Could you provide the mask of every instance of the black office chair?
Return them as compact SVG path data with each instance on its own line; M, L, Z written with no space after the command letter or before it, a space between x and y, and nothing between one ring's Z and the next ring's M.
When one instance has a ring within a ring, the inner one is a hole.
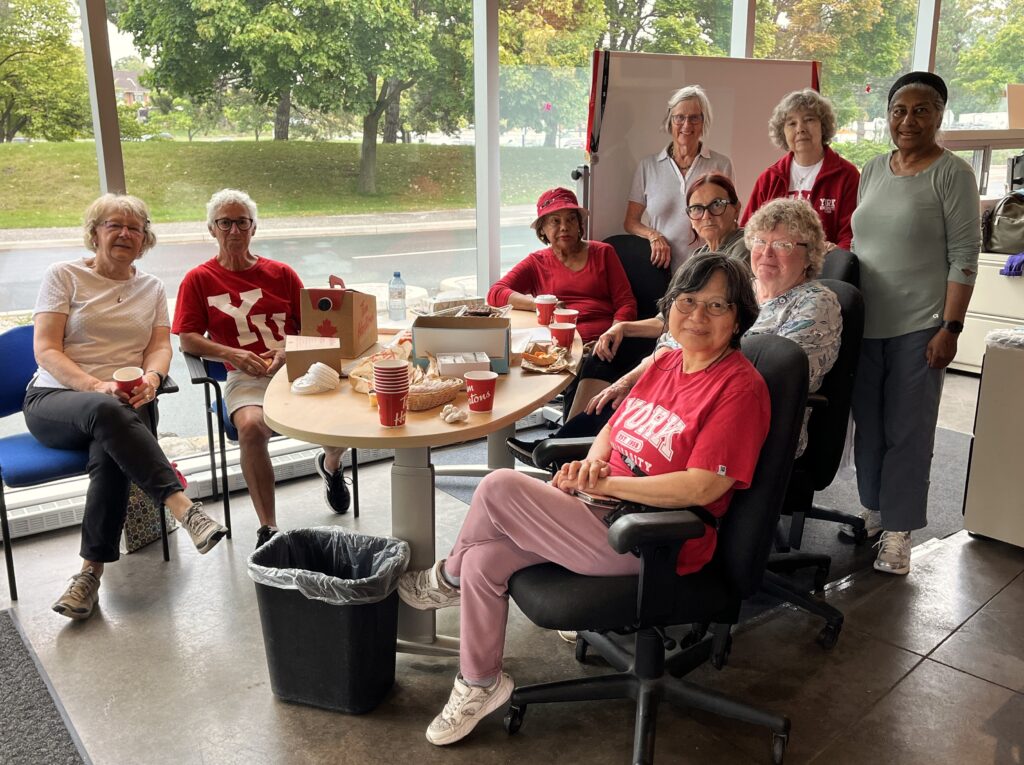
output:
M826 254L822 271L820 278L844 282L860 289L860 274L859 261L856 255L849 251L837 248Z
M639 576L593 577L579 575L554 564L536 565L516 573L509 582L509 592L525 615L542 628L578 631L576 656L583 661L588 647L594 648L618 671L614 674L515 688L505 725L510 734L519 730L528 704L633 697L637 705L633 762L650 764L654 756L656 712L662 699L771 728L774 761L781 764L788 739L789 720L679 679L708 659L719 669L725 665L731 646L730 627L738 621L741 602L758 590L771 544L798 439L807 393L807 357L794 342L773 335L744 338L743 351L766 380L771 397L771 426L750 488L736 493L723 520L714 557L701 571L681 577L674 571L681 542L704 535L705 524L687 509L624 515L609 528L609 545L625 554L638 549L643 562ZM665 653L676 646L664 633L668 626L694 624L679 653L666 660ZM616 644L607 633L635 634L633 655ZM558 450L558 444L548 440L544 451ZM563 454L552 458L559 462L577 455Z
M199 357L183 351L192 385L203 385L208 439L208 452L210 460L211 481L215 499L222 497L226 527L230 539L231 533L228 469L226 454L226 441L238 442L238 433L228 414L221 386L227 376L226 368L222 362ZM352 480L352 509L354 518L359 518L358 469L357 449L351 448L350 453ZM217 485L218 472L213 428L214 418L218 425L218 437L220 461L220 489Z
M788 539L780 536L776 546L779 552L770 558L764 586L766 591L825 619L826 625L818 636L819 645L831 649L838 639L843 623L843 613L778 575L815 566L815 590L821 590L827 581L831 560L827 555L791 551L801 549L805 518L851 524L860 542L866 539L864 519L848 513L813 505L814 493L828 487L834 479L840 464L846 439L854 378L859 357L864 323L864 302L859 290L844 282L824 279L820 282L835 293L840 305L843 322L842 341L837 359L817 392L808 397L812 412L808 425L807 446L802 456L795 461L782 512L791 516Z

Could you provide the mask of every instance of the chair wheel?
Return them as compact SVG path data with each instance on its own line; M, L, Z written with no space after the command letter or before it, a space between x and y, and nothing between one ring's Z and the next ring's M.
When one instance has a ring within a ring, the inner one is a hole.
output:
M785 752L788 742L788 734L773 733L772 734L772 758L774 765L782 765L784 758Z
M865 543L868 538L866 528L854 528L854 541L857 546L861 545Z
M588 645L585 639L577 637L575 648L575 657L578 662L582 663L586 663Z
M842 628L842 624L827 624L821 631L817 637L816 641L824 650L831 650L836 645Z
M504 728L508 734L515 734L520 728L522 724L526 709L526 704L519 706L511 705L504 719Z

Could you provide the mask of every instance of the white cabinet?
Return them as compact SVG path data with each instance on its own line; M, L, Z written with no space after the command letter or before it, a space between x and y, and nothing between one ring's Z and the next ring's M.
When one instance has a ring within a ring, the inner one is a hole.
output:
M1024 387L1024 349L997 348L987 348L979 392L964 504L964 526L969 531L1024 547L1024 477L1021 470L1021 462L1024 451L1024 407L1020 406Z
M1024 325L1024 277L1006 277L998 273L1005 264L1008 255L993 253L982 253L979 257L979 271L966 319L964 330L958 342L958 350L952 369L977 373L981 371L982 359L985 352L985 336L990 330L1007 328Z

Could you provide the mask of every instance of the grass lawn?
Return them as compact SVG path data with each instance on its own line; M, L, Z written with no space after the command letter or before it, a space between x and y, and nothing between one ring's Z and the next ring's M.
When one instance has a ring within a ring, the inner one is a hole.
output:
M473 207L475 203L474 149L470 146L380 145L377 153L378 193L372 196L358 195L359 145L351 143L248 141L205 142L157 141L122 144L128 190L146 201L156 222L204 220L206 201L214 191L228 186L246 189L259 204L261 217L408 211ZM0 144L0 229L79 225L84 208L98 195L98 170L93 142L41 143ZM531 203L548 187L573 184L568 173L585 158L580 149L502 148L501 157L503 204Z

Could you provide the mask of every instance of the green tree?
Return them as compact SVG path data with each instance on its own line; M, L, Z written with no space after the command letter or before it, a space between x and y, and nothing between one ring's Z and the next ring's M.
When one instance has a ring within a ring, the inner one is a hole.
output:
M257 142L266 129L274 124L274 111L268 104L259 102L250 91L238 89L227 93L223 105L223 114L227 121L239 132L253 134Z
M980 99L987 104L995 104L1004 93L1007 83L1024 83L1024 4L1018 1L1010 0L1006 3L997 1L979 4L972 15L978 25L979 30L975 43L963 51L957 63L955 82L970 94Z
M59 0L0 0L0 142L10 142L17 134L57 141L69 140L88 132L90 121L87 87L82 52L71 44L71 32L74 19L67 3Z
M173 98L171 109L166 114L159 111L151 112L149 124L155 130L161 130L181 132L186 134L190 143L196 135L209 133L223 120L223 114L218 102L213 99L197 102L185 97Z

